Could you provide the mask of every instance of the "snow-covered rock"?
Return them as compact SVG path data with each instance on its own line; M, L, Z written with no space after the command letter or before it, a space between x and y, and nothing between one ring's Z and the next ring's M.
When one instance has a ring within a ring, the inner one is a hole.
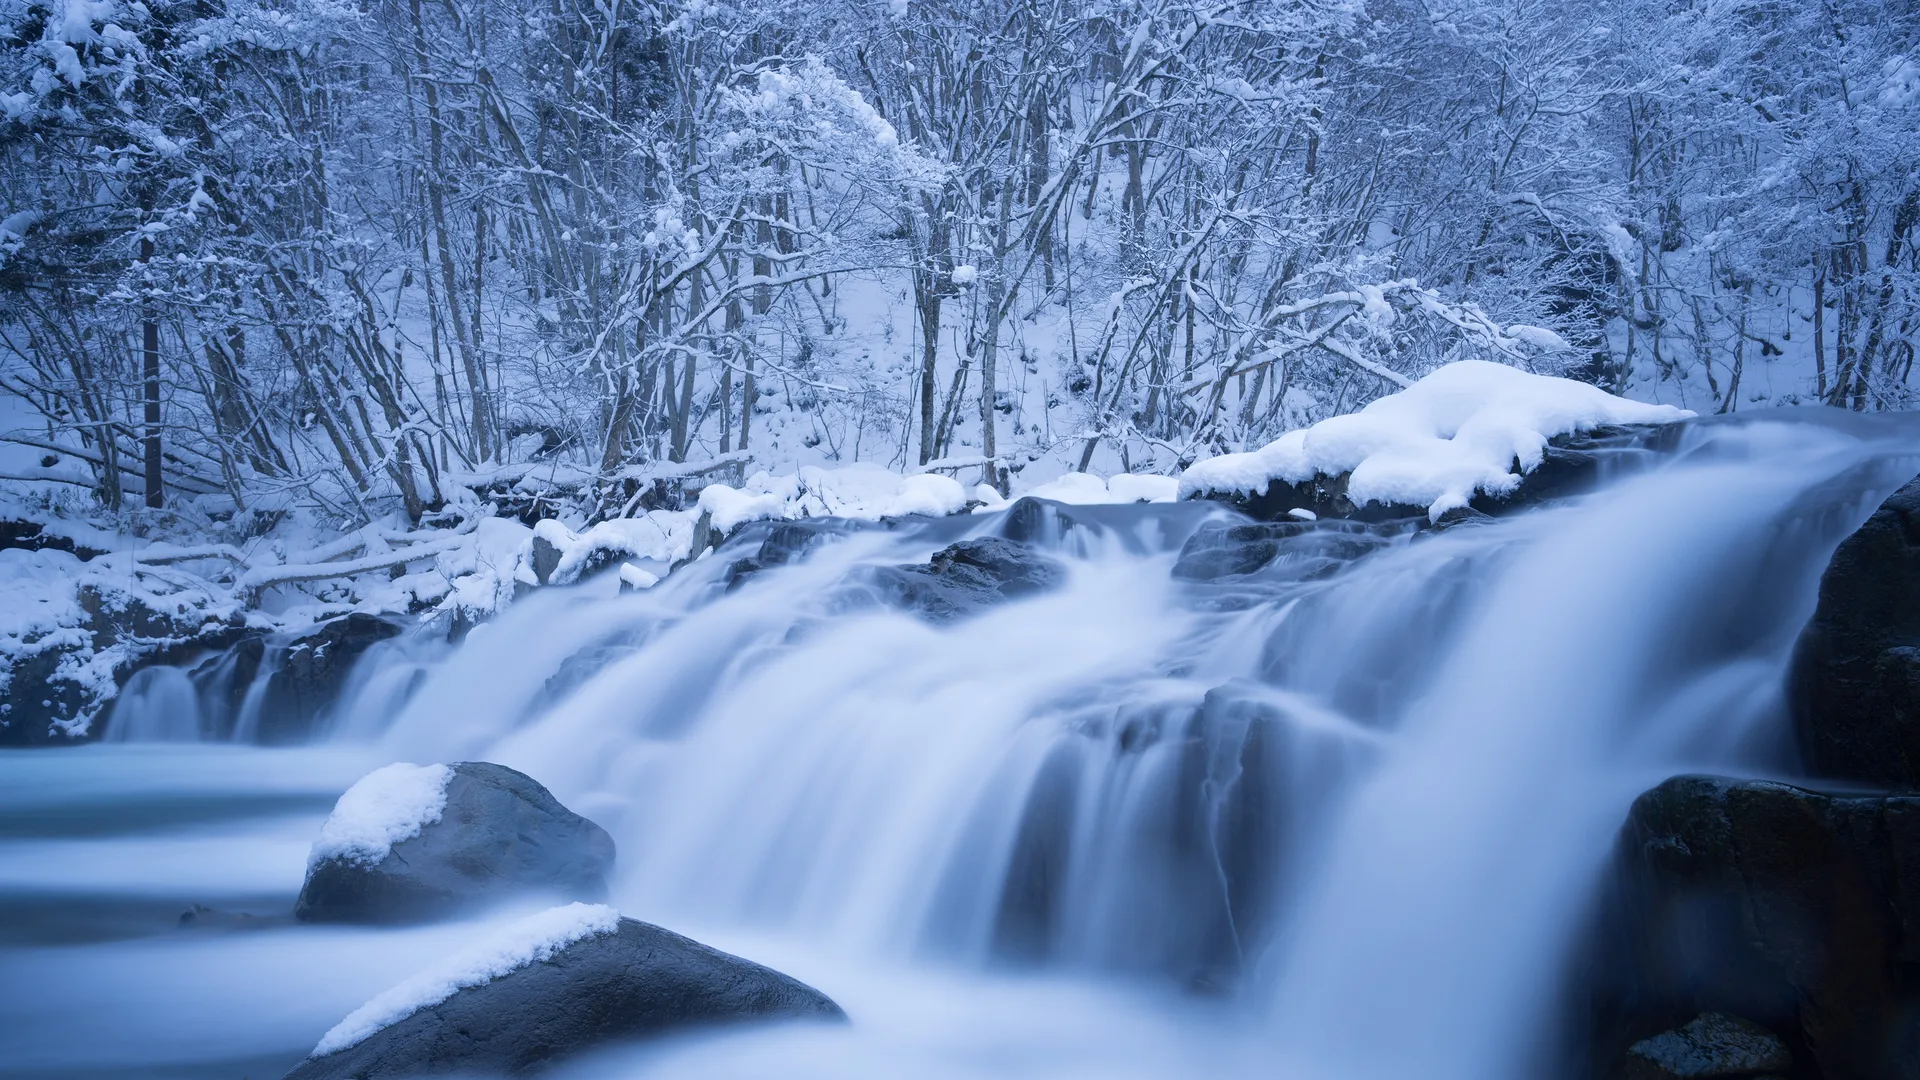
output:
M403 762L387 765L361 778L340 797L309 852L309 869L332 859L371 867L386 859L395 843L417 836L425 826L439 821L446 806L446 787L454 772L444 764L418 765Z
M699 508L710 514L713 528L724 534L749 521L834 516L858 521L912 515L942 516L959 512L968 504L967 488L952 478L931 473L902 475L876 466L860 465L834 469L806 465L793 474L776 476L763 471L748 478L740 489L717 484L702 489Z
M1120 504L1143 502L1174 502L1179 496L1179 479L1167 476L1122 473L1104 479L1090 473L1068 472L1053 480L1033 487L1026 492L1027 496L1075 505Z
M340 1052L424 1009L443 1002L461 990L482 986L528 965L552 959L557 953L586 938L615 932L621 917L613 907L575 902L537 912L501 929L490 937L397 984L357 1008L323 1036L310 1056L320 1057Z
M1374 401L1358 412L1334 417L1289 433L1255 452L1225 455L1196 463L1179 478L1180 497L1219 493L1258 494L1273 482L1300 483L1319 477L1346 476L1345 496L1358 507L1371 503L1426 508L1432 520L1480 495L1503 496L1515 491L1525 474L1541 464L1550 439L1610 425L1663 424L1693 416L1687 410L1632 401L1573 380L1539 375L1485 361L1460 361L1442 367L1402 391Z
M536 577L544 584L569 584L588 574L627 559L641 559L671 565L688 557L692 548L697 512L655 510L634 518L619 518L602 521L577 534L554 519L543 520L534 526L533 555Z
M286 1080L382 1080L431 1074L526 1075L609 1042L670 1035L716 1024L782 1020L845 1020L844 1012L824 994L790 977L649 924L619 917L611 908L578 904L534 914L375 997L331 1029Z
M484 761L450 765L392 765L368 775L342 796L311 851L307 875L294 912L299 920L315 922L402 923L449 917L525 894L551 894L563 899L597 900L606 894L606 876L614 860L614 842L598 825L567 810L543 786L518 771Z

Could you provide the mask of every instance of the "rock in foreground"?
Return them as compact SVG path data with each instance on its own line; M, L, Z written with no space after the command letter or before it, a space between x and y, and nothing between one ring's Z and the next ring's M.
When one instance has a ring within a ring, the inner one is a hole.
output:
M1669 780L1636 800L1623 837L1622 903L1611 922L1610 960L1628 965L1609 995L1623 1014L1614 1026L1629 1040L1641 1040L1682 1018L1710 1011L1745 1017L1783 1035L1808 1074L1828 1080L1920 1080L1920 857L1920 795L1829 795L1775 782L1684 776ZM1743 1076L1768 1072L1757 1067L1749 1072L1693 1074Z
M1690 1080L1694 1078L1785 1076L1792 1068L1791 1054L1780 1040L1764 1028L1743 1019L1719 1013L1705 1013L1676 1030L1661 1033L1631 1047L1622 1080Z
M619 917L611 908L576 904L533 915L496 937L376 997L326 1034L311 1057L289 1073L287 1080L373 1080L449 1073L518 1076L535 1074L581 1052L615 1042L655 1037L717 1024L797 1019L844 1020L844 1013L830 998L790 977L649 924Z
M1817 610L1800 639L1793 662L1791 692L1795 723L1808 768L1817 775L1911 789L1920 787L1920 529L1920 482L1918 478L1887 499L1865 524L1838 547L1822 579Z
M342 796L310 855L308 873L295 908L295 917L308 922L407 923L454 916L526 893L545 893L564 899L596 900L603 897L616 850L610 836L596 824L567 810L541 784L514 770L484 761L450 765L392 765L368 775Z

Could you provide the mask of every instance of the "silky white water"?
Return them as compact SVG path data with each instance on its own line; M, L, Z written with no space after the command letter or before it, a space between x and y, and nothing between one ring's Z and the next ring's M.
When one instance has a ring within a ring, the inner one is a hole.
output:
M451 650L382 650L363 665L322 746L269 750L207 744L115 745L0 756L0 905L21 913L0 948L0 1076L276 1076L349 1009L473 932L462 924L412 930L165 931L184 904L284 912L299 884L301 858L333 794L378 764L486 758L530 773L619 842L615 906L789 972L840 1000L853 1025L715 1034L613 1052L569 1067L579 1077L1100 1077L1267 1076L1327 1080L1516 1080L1564 1074L1561 997L1614 835L1634 795L1676 772L1790 773L1793 765L1778 693L1785 662L1832 546L1920 465L1912 428L1785 413L1759 422L1698 424L1672 459L1625 473L1594 494L1491 524L1392 539L1329 574L1308 541L1250 577L1198 583L1169 575L1183 542L1215 512L1198 506L1071 509L1035 542L1068 568L1062 588L939 625L876 603L860 568L916 563L958 538L1005 529L1002 514L853 533L725 591L725 566L753 549L730 547L638 594L606 581L531 595ZM121 708L151 738L205 732L181 678L153 674Z

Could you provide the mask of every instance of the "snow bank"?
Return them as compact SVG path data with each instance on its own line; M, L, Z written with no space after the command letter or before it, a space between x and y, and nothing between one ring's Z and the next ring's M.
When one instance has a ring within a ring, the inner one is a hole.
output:
M539 912L502 929L493 936L388 989L356 1009L323 1036L309 1057L320 1057L347 1049L418 1011L443 1002L462 989L480 986L530 964L546 961L580 940L615 932L621 915L612 907L575 903Z
M420 766L409 763L395 763L373 771L358 781L340 797L312 847L308 859L309 868L334 858L370 866L381 862L391 850L392 845L418 835L424 826L439 821L446 804L446 789L454 770L443 764Z
M639 517L605 520L575 534L556 520L543 520L535 526L534 533L560 551L560 560L548 578L551 584L564 584L576 581L584 568L595 563L610 564L618 559L637 558L673 564L690 555L696 515L693 511L668 511L656 510Z
M1550 438L1613 424L1669 423L1695 415L1676 407L1635 402L1570 379L1536 375L1504 365L1481 361L1461 361L1442 367L1402 391L1374 401L1358 412L1330 418L1286 435L1255 452L1224 455L1195 464L1179 478L1180 497L1212 492L1258 493L1274 480L1296 483L1318 476L1350 474L1346 494L1357 505L1373 502L1427 507L1431 518L1466 504L1478 492L1502 496L1516 489L1523 474L1539 466Z
M1024 492L1028 496L1077 505L1149 502L1173 502L1179 497L1179 480L1173 477L1145 474L1117 474L1104 480L1092 474L1071 472Z
M829 516L868 520L917 514L943 516L961 511L969 501L965 487L952 478L935 474L901 475L876 466L852 466L838 469L804 466L795 474L776 477L764 471L752 475L739 489L717 484L703 488L698 506L712 515L711 525L723 534L748 521Z
M435 570L451 586L442 607L478 614L492 613L506 606L515 596L520 584L537 585L530 559L532 530L519 522L508 518L488 518L479 522L469 541L437 556Z

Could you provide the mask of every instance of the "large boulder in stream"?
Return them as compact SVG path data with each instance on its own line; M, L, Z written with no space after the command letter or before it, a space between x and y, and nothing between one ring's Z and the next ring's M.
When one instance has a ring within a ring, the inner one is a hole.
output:
M1762 1025L1783 1037L1793 1056L1823 1080L1913 1080L1920 1077L1920 795L1828 794L1779 783L1683 775L1668 781L1637 799L1622 837L1620 874L1599 942L1605 965L1599 1025L1604 1075L1657 1075L1620 1058L1622 1050L1699 1013L1723 1013Z
M1893 494L1858 530L1838 547L1822 579L1817 609L1796 647L1790 678L1790 696L1796 729L1808 770L1817 776L1866 782L1901 789L1920 789L1920 478Z
M885 601L938 623L963 618L1004 602L1049 591L1063 585L1067 575L1063 564L1025 544L995 536L961 541L935 553L925 566L887 567L868 572L867 582L878 590Z
M342 795L313 848L294 914L303 921L385 924L417 922L458 915L527 894L546 894L562 899L593 900L603 898L616 847L601 827L565 808L539 783L514 770L488 762L462 762L451 765L394 764L368 774Z
M786 1020L844 1021L845 1013L826 995L788 976L657 927L620 916L612 908L577 903L536 914L372 999L330 1031L286 1080L375 1080L445 1074L522 1076L538 1073L592 1048L721 1024Z

